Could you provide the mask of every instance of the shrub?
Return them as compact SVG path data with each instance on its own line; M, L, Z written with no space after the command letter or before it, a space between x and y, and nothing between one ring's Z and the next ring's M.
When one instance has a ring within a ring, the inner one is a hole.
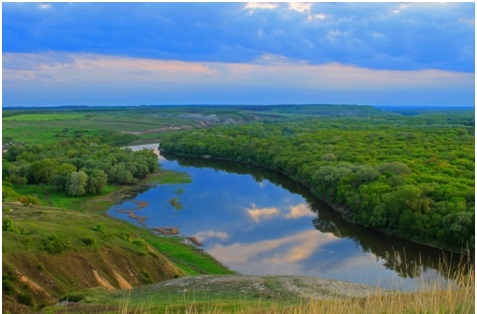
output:
M132 240L132 243L136 245L141 247L145 247L147 244L147 243L144 239L140 238Z
M26 205L42 205L40 200L35 196L28 195L24 195L17 198L19 199L17 200Z
M2 222L2 231L18 233L20 233L18 229L13 226L13 222L11 218L4 218Z
M82 241L84 245L89 246L95 246L96 244L96 240L92 237L86 237L80 240Z
M93 230L99 232L103 233L105 232L105 228L103 224L99 223L99 225L98 223L94 229L93 227Z
M43 240L43 249L49 253L52 254L58 254L63 252L71 248L71 245L69 241L63 241L59 239L56 235L52 235Z

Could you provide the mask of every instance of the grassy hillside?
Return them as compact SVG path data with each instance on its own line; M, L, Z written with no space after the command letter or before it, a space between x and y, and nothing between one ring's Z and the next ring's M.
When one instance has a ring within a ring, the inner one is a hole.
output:
M182 242L181 238L159 237L148 230L135 227L126 223L103 216L66 209L42 206L28 206L17 203L3 203L2 214L3 258L2 262L3 276L3 303L4 309L15 303L19 303L31 306L40 306L53 303L64 294L88 288L101 287L108 290L119 289L126 289L164 280L188 275L218 273L231 273L226 268L220 265L211 257Z

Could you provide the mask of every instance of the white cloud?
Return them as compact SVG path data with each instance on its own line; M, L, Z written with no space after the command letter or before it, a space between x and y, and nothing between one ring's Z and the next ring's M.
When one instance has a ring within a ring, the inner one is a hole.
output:
M401 11L405 10L413 6L411 5L413 4L400 4L398 8L392 9L391 8L391 12L397 14L401 13Z
M308 204L304 203L295 206L291 206L287 209L290 211L285 217L289 219L295 219L308 216L309 217L314 217L317 215L316 214L312 212Z
M298 262L304 261L310 257L319 250L321 246L337 241L339 239L328 233L320 233L315 230L310 230L281 238L261 241L250 243L234 243L230 245L214 245L208 252L216 258L230 267L243 273L257 273L266 270L266 274L288 274L302 272L303 270L297 270L300 266ZM266 259L261 256L268 256Z
M48 4L43 3L39 4L39 7L42 9L47 9L51 8L51 4Z
M202 242L204 242L208 239L214 238L222 240L226 240L229 238L229 234L228 234L224 232L215 231L211 230L206 230L208 231L202 231L197 233L195 236L197 238Z
M252 204L252 208L246 210L249 216L257 223L258 223L263 219L267 219L280 214L280 211L276 208L274 207L258 208L257 209L255 204Z
M254 10L257 9L274 9L278 7L278 4L274 3L258 2L250 2L245 5L244 9L246 9L250 10L250 13L254 13Z
M68 86L68 100L89 93L92 89L106 91L122 91L118 93L109 93L110 97L124 98L125 92L133 99L134 95L150 93L152 102L160 96L168 94L174 95L185 94L189 95L184 102L196 102L195 93L199 90L221 91L238 90L244 94L263 89L294 91L295 96L303 92L318 95L323 91L343 94L349 92L376 91L417 90L422 89L442 92L448 90L474 90L475 74L430 69L422 70L378 70L337 63L317 64L310 64L302 60L292 60L276 55L265 55L254 62L242 63L208 62L199 62L120 57L90 54L57 53L53 54L3 53L3 76L4 92L13 95L20 95L41 89L45 96ZM270 209L262 213L270 215L275 211ZM38 100L41 93L36 93Z
M323 20L328 16L326 15L321 13L319 14L309 14L307 18L308 21L310 22L314 20Z
M474 84L474 74L429 69L412 71L378 70L337 63L333 63L313 65L301 60L290 60L282 56L268 54L251 63L196 62L119 57L89 54L51 54L3 53L3 83L29 81L36 83L45 83L78 84L85 81L94 84L121 82L129 84L140 83L149 83L154 84L164 82L170 85L181 86L192 84L199 86L236 86L241 85L312 88L351 89L369 88L367 89L410 87L423 86L428 87L469 86ZM332 37L341 34L337 31L328 34Z
M294 2L290 2L288 5L288 9L303 13L311 11L312 5L312 3L306 3Z

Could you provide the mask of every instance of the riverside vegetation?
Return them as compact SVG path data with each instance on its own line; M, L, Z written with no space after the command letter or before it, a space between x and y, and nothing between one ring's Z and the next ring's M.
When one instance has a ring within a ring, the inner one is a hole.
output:
M352 312L473 312L474 300L473 268L463 267L457 272L449 270L449 277L456 278L457 286L432 285L425 292L381 294L375 296L313 301L283 298L283 294L235 296L200 292L193 289L177 294L156 290L155 282L190 275L227 273L231 272L207 255L173 237L158 237L149 231L103 216L105 209L120 199L130 185L189 179L182 174L167 173L157 168L156 157L149 151L132 152L112 146L139 140L161 139L161 147L171 152L252 163L274 169L306 184L315 195L333 205L355 222L403 237L453 250L474 249L474 128L473 111L431 112L403 116L363 106L246 106L210 108L206 106L174 108L75 108L3 111L3 143L12 143L3 157L2 188L3 312L26 312L32 309L54 312L77 312L224 312L232 311L249 313L288 312L307 313L312 310L335 313ZM143 290L133 290L128 294L106 291L113 289L127 289L145 285ZM48 307L62 297L69 301L61 307ZM268 280L268 288L276 287L275 280Z
M475 193L474 188L474 121L473 112L450 115L446 112L408 117L363 117L324 119L314 119L301 122L258 124L189 131L185 133L163 136L160 148L167 152L197 156L205 155L215 158L255 164L283 173L307 186L315 196L327 202L353 222L408 239L456 251L474 248Z

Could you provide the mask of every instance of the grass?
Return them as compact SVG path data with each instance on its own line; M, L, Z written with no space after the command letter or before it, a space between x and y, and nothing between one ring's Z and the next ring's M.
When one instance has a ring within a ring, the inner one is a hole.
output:
M184 287L183 292L172 291L167 289L157 290L154 285L146 286L136 290L96 294L96 300L75 304L68 308L68 313L97 313L98 306L102 306L104 311L98 311L102 313L247 313L291 313L295 314L322 313L340 314L347 313L475 313L475 288L474 269L472 265L471 269L463 267L455 274L448 273L456 280L454 284L445 284L429 283L424 290L416 292L395 292L371 295L366 297L323 299L288 299L278 298L272 299L261 296L253 297L246 297L240 294L239 289L232 290L235 296L225 293L219 294L209 291L192 291Z
M228 269L215 261L211 256L189 245L184 244L182 238L166 237L158 237L150 231L103 215L45 206L27 206L16 203L3 203L2 219L12 223L4 226L2 234L2 261L3 271L10 269L13 274L21 274L44 289L46 293L36 291L33 285L26 285L16 276L7 284L15 298L20 301L21 294L31 294L33 303L49 302L67 293L97 285L90 269L95 269L108 282L117 287L116 273L135 285L161 281L183 275L231 273ZM142 270L138 274L133 270Z
M162 106L154 108L131 107L111 108L98 108L61 110L53 108L41 108L41 113L30 110L18 110L14 112L4 111L2 130L3 138L11 138L15 142L21 142L29 144L47 144L57 142L67 138L76 137L82 134L97 135L106 130L125 132L142 132L138 135L141 140L157 139L163 131L172 131L171 127L203 127L200 120L189 118L190 114L215 115L223 122L231 119L237 123L242 123L258 119L271 121L303 118L312 111L320 110L313 107L305 107L299 110L293 106L289 108L283 107L257 107L261 110L268 109L264 112L258 111L245 111L251 109L238 107L178 106L173 107Z
M71 209L82 211L90 210L90 204L99 198L98 196L91 196L77 197L68 195L65 193L56 191L54 187L50 185L26 185L22 186L15 186L15 191L23 195L32 195L38 197L44 206L48 206ZM110 194L121 189L119 186L107 186L105 189L104 194ZM110 204L104 203L105 207Z
M2 136L5 138L11 138L15 142L21 142L29 144L50 144L64 139L78 136L82 134L93 135L97 135L105 130L139 132L151 130L152 133L141 134L141 138L145 139L158 138L158 131L153 131L163 128L169 128L172 126L192 126L197 125L198 121L186 118L180 116L189 111L185 108L181 109L167 110L163 108L146 110L146 112L141 108L122 108L119 110L95 110L91 109L83 113L77 112L55 112L52 108L50 112L33 113L30 111L18 111L15 115L3 117Z
M46 113L37 114L31 113L29 114L25 114L12 116L3 118L4 121L42 121L63 120L67 120L80 119L85 117L85 115L84 114L74 113L65 113L61 114L57 113L50 113L44 114Z
M192 180L188 173L182 172L177 172L165 170L161 170L156 174L155 175L148 178L146 182L161 184L186 184L192 182Z

